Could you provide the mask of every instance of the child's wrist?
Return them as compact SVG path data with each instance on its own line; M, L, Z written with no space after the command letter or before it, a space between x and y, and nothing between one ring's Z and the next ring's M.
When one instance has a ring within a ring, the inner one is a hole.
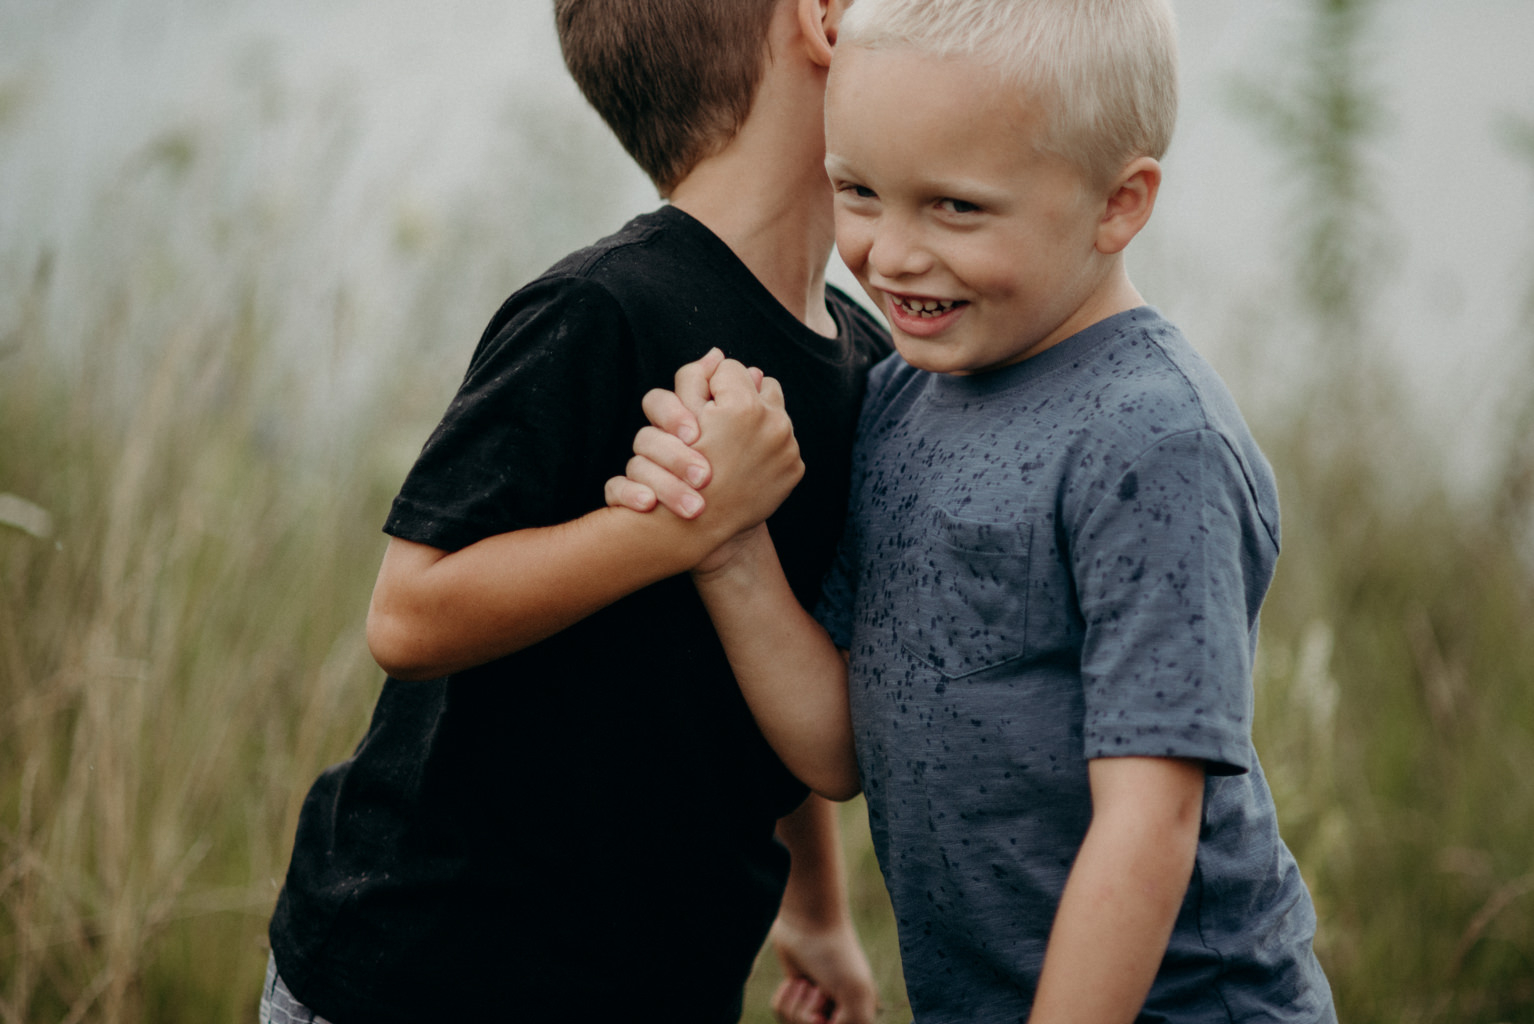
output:
M755 586L761 575L761 556L767 534L765 524L759 524L750 530L732 535L714 548L690 570L696 582L705 587L733 587L742 589Z

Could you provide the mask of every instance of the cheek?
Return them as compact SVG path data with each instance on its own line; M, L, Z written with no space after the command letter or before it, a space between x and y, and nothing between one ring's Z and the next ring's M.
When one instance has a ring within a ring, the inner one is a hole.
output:
M949 254L948 265L953 273L975 292L996 301L1004 301L1018 296L1027 290L1028 276L1024 266L1029 257L1026 248L1014 244L969 246Z
M834 219L837 250L843 261L855 273L859 273L865 264L870 247L871 233L862 219L839 211Z
M966 264L975 276L977 285L998 298L1009 298L1025 301L1048 301L1079 258L1075 242L1049 230L1052 224L1036 222L1012 225L1010 230L975 238L965 254Z

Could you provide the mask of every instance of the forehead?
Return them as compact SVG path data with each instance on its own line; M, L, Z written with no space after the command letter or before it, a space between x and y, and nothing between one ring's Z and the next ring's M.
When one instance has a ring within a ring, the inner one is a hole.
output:
M826 129L828 151L835 157L866 149L875 154L906 143L934 158L956 148L972 156L983 151L1009 157L1032 148L1042 122L1040 109L1023 90L990 68L901 46L870 48L854 44L836 52L827 86Z

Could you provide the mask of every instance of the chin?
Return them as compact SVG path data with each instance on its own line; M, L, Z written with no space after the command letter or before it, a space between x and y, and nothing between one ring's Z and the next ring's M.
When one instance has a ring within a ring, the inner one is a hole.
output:
M956 365L951 358L943 358L948 354L938 350L931 344L914 344L896 333L894 337L895 348L904 360L913 367L928 372L955 375L966 375L976 371L965 365Z

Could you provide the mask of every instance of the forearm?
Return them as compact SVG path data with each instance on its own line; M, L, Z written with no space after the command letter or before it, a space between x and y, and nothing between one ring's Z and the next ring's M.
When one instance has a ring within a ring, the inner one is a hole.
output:
M851 924L851 918L847 898L837 805L813 793L796 811L778 822L777 834L791 853L791 868L779 915L815 928L833 928Z
M1094 808L1094 818L1071 871L1053 926L1029 1024L1130 1024L1138 1015L1155 979L1189 883L1196 854L1202 791L1202 767L1142 758L1142 763L1173 773L1173 789L1157 789L1106 808Z
M871 971L856 934L847 895L837 806L812 794L799 809L778 823L778 834L792 854L791 869L780 911L772 930L772 942L783 969L784 979L773 998L773 1009L779 1020L828 1020L837 1024L872 1024L877 1010L877 991Z
M387 549L369 610L367 639L376 660L389 674L402 679L433 678L494 660L552 636L617 600L659 580L684 572L720 541L703 525L685 522L663 511L645 514L605 507L566 524L499 534L452 553L395 539Z
M698 589L711 616L741 690L767 740L792 772L819 794L833 800L847 800L860 790L847 699L846 660L819 624L802 608L785 578L764 529L738 555L717 571L694 574Z

